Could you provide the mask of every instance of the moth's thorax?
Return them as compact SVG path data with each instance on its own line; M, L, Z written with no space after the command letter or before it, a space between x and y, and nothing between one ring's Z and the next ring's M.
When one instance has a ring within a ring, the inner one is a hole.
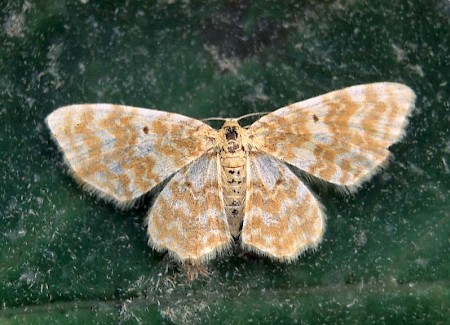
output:
M241 127L236 120L228 119L224 124L218 133L217 142L217 149L219 154L222 167L228 167L232 168L244 166L246 163L248 147L247 142L247 130Z
M218 133L217 143L221 170L221 180L223 191L223 196L226 214L231 233L235 238L239 235L244 213L246 190L246 184L247 146L247 130L241 127L236 120L227 120Z

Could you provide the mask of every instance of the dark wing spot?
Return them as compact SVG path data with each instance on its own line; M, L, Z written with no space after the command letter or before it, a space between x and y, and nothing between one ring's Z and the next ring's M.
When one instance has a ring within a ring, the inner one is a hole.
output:
M314 113L313 118L314 122L318 122L319 120L319 119Z
M149 130L150 129L146 126L144 126L143 131L145 134L148 134Z

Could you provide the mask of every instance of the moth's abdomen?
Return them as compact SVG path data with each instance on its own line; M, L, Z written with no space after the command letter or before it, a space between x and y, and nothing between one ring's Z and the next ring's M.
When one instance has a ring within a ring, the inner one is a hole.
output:
M246 157L241 151L239 157L231 156L225 157L221 155L220 160L222 169L221 174L223 190L224 205L231 233L234 237L238 236L240 231L244 215L245 200L246 194Z

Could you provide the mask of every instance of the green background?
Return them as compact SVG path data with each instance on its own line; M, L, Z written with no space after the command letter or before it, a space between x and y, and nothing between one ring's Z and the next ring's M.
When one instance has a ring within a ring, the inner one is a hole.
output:
M13 0L0 3L0 324L58 324L161 323L170 324L323 323L450 324L450 131L450 2L446 0L374 1L111 1ZM146 245L143 221L154 197L148 194L139 206L123 212L83 191L70 177L44 123L45 116L61 105L91 102L108 102L160 109L199 118L215 116L232 117L255 111L270 111L287 104L347 86L378 81L394 81L407 84L417 93L417 103L404 140L391 148L395 156L391 164L353 195L344 195L328 187L314 186L328 212L327 228L322 246L291 264L280 264L264 259L250 259L231 254L210 263L211 276L190 283L184 274L171 267L164 257Z

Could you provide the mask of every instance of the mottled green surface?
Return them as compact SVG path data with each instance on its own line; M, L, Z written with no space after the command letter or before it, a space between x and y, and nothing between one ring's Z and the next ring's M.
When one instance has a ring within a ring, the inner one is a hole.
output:
M0 324L30 324L189 323L252 323L305 324L327 323L450 324L450 126L450 20L449 0L323 1L260 2L219 1L213 3L180 1L0 1ZM315 186L329 215L324 242L317 250L288 265L230 255L211 263L212 276L190 284L183 274L170 269L162 255L154 252L146 245L143 221L152 199L148 195L139 207L123 212L85 193L70 178L43 122L46 115L61 105L88 102L113 102L172 111L199 118L214 116L235 116L256 111L269 111L286 104L346 86L377 81L398 81L410 86L417 92L417 104L405 140L392 148L395 158L389 167L349 197L327 187Z

